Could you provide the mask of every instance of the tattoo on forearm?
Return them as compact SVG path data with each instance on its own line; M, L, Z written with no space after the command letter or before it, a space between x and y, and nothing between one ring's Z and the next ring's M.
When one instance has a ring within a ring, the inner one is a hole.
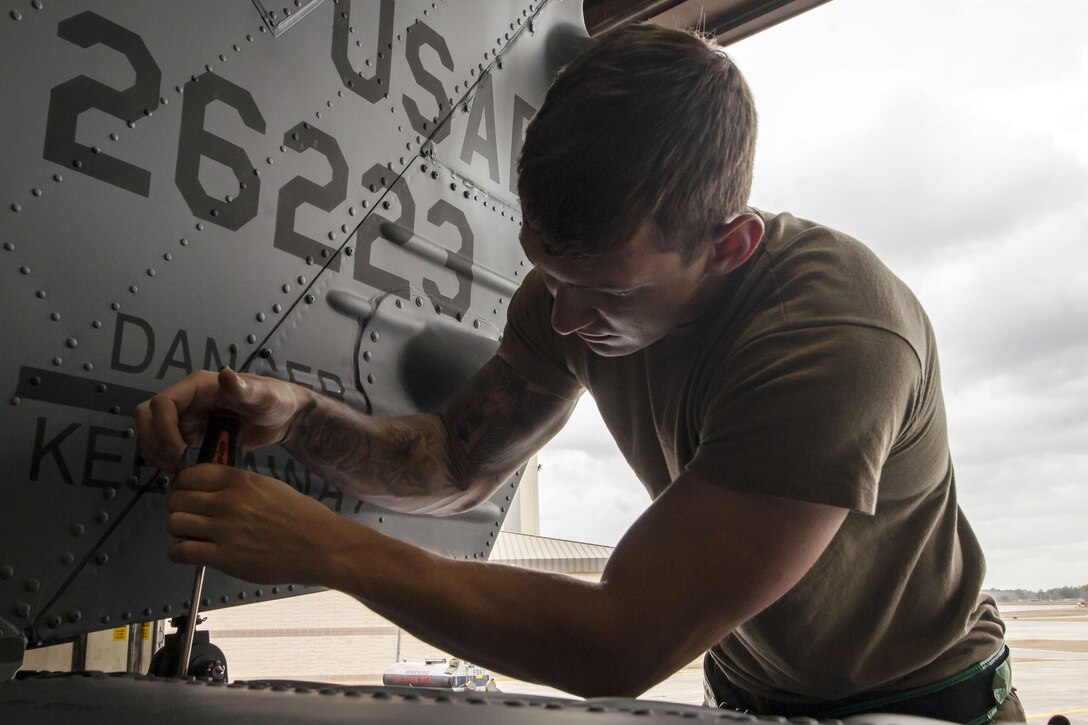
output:
M399 418L373 418L335 401L316 395L294 416L283 444L328 482L363 495L430 498L455 497L479 480L501 481L532 455L568 418L574 403L535 389L502 360L493 359L436 415L421 414Z

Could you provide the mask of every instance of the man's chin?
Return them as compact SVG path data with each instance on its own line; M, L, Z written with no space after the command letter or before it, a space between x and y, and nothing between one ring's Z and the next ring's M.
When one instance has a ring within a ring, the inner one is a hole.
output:
M582 337L583 344L592 352L597 355L604 357L617 357L627 355L639 350L642 346L633 343L617 336L603 336L598 338L588 338Z

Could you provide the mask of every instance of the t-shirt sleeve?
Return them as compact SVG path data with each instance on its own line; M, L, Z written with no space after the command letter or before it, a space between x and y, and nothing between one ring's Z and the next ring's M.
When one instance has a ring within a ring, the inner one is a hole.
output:
M721 379L712 385L703 408L700 441L687 470L705 479L718 481L730 488L840 507L868 514L874 514L881 469L901 429L907 424L921 384L921 364L915 351L904 339L883 329L845 324L780 331L750 342L730 357Z
M575 399L584 389L567 365L561 342L551 326L552 298L544 284L541 275L534 269L527 276L511 300L503 337L497 352L498 356L517 371L519 375L564 399Z

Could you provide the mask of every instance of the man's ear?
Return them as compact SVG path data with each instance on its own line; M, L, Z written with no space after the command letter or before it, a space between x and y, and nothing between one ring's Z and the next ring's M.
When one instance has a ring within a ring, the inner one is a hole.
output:
M764 233L764 225L760 216L750 213L743 213L726 223L721 225L715 230L711 253L706 261L706 270L708 274L723 275L730 273L745 263L757 249Z

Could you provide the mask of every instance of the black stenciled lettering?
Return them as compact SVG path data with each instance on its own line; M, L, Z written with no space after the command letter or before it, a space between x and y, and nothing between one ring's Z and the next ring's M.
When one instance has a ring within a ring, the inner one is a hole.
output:
M155 349L155 337L154 332L150 324L141 318L129 315L118 313L116 317L115 331L111 359L111 368L122 372L136 374L143 372L151 363ZM128 331L139 330L143 335L143 356L138 363L122 362L122 356L125 351L139 350L141 342L133 340L133 336Z
M256 454L252 451L245 451L242 457L242 461L240 467L251 472L261 474L256 462Z
M406 60L418 85L431 94L436 105L435 116L440 116L447 94L441 81L424 67L421 58L421 48L426 45L432 48L447 71L454 71L454 62L445 39L425 23L420 22L413 25L406 37L405 46ZM416 101L406 94L402 94L402 103L413 129L419 134L427 136L435 124L422 114ZM449 133L449 124L441 124L432 138L434 143L440 143Z
M254 167L244 149L204 129L206 107L215 100L221 101L235 109L246 126L263 134L265 130L265 121L251 94L245 89L209 71L186 84L185 88L175 178L175 182L194 216L232 230L238 230L258 214L260 178L252 173ZM204 156L231 169L239 184L237 195L229 202L213 197L206 193L199 179L200 160Z
M48 422L45 417L38 417L29 478L32 481L38 481L41 471L41 463L47 455L51 456L64 482L69 485L75 485L60 446L70 435L80 428L80 424L76 423L70 424L47 442L45 439Z
M357 231L357 259L353 274L354 279L382 291L392 291L405 299L409 299L408 280L375 266L372 261L374 243L382 236L381 225L390 223L395 224L408 238L413 234L415 219L415 203L412 195L403 178L399 179L390 188L387 183L387 176L392 174L383 166L377 163L362 176L362 185L388 188L390 193L385 196L394 195L400 201L401 213L395 223L375 212L368 215Z
M337 399L343 400L346 391L340 377L333 373L318 369L317 376L321 386L321 393ZM330 383L336 386L330 388Z
M121 477L119 473L111 478L94 478L94 463L110 463L117 464L122 462L124 456L115 452L99 451L98 442L99 437L125 439L125 431L117 430L90 425L84 462L82 482L84 486L100 487L114 486Z
M467 121L467 126L460 157L463 162L471 165L474 154L479 154L487 160L489 168L489 176L494 183L500 183L500 174L493 88L491 74L485 74L478 85L472 103ZM481 120L485 127L485 135L479 134Z
M527 122L536 114L536 109L524 99L516 94L514 96L512 126L510 157L509 190L516 194L518 177L517 170L517 165L524 141L524 133Z
M97 109L127 122L134 122L145 112L151 112L158 108L161 72L140 36L88 10L58 23L57 35L85 49L101 43L125 55L136 73L134 84L122 92L83 75L55 86L51 91L43 152L44 158L144 197L149 196L151 174L147 170L79 143L75 140L79 116L87 110Z
M192 360L189 347L187 331L179 328L156 374L156 379L162 380L170 367L178 368L186 374L193 372Z
M460 232L461 245L457 253L446 249L446 260L443 266L455 273L458 283L458 291L453 297L443 296L435 282L427 278L423 278L423 289L433 303L441 305L443 313L453 315L457 312L466 312L470 305L473 274L472 265L474 250L474 234L463 211L444 200L440 199L428 211L428 221L436 226L451 224Z
M390 81L391 65L391 53L389 49L392 41L395 6L394 0L381 0L377 28L377 41L374 61L375 71L369 78L363 77L361 71L356 71L348 57L348 47L353 3L349 0L342 0L334 9L333 34L331 48L332 59L344 85L358 95L371 103L375 103L387 95ZM367 19L356 23L361 27L372 27L374 24L368 14ZM374 3L368 2L363 4L366 10L371 11Z
M274 246L304 260L308 257L318 260L323 259L322 252L326 255L334 254L336 249L298 233L294 228L297 207L308 203L324 211L331 211L346 199L349 167L344 155L335 139L308 123L301 122L284 134L284 145L300 153L312 148L324 155L332 170L332 177L328 183L322 186L300 176L291 179L281 189L278 202ZM328 268L334 271L340 270L340 258L337 254L328 260Z
M320 494L317 498L318 501L323 501L328 498L334 499L334 510L338 513L342 511L344 494L338 489L325 482L322 482L322 489Z
M282 480L290 485L303 494L309 495L311 488L311 475L308 469L303 466L303 476L301 479L296 472L296 461L292 458L288 458L284 466L284 476Z
M309 384L301 382L296 378L296 373L310 374L311 367L290 361L286 361L285 366L290 382L305 388L312 390L313 386Z

